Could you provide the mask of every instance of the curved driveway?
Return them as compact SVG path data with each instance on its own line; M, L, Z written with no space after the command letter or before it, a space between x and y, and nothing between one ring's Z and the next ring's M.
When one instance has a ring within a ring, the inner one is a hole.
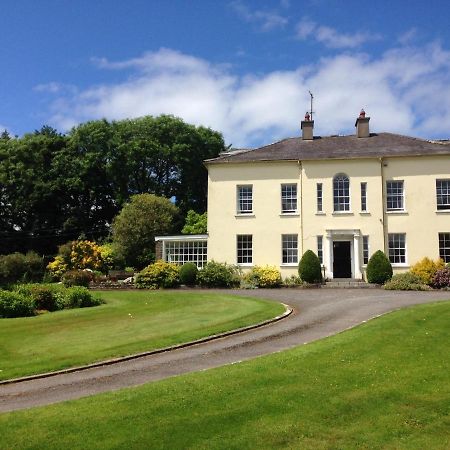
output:
M450 293L440 292L399 292L376 289L278 289L272 290L220 291L246 296L261 297L286 303L294 308L294 313L279 322L256 329L193 346L105 366L23 382L4 385L0 385L0 412L15 410L72 399L141 384L193 371L203 370L228 364L283 350L319 339L339 332L377 316L398 308L416 304L448 299Z

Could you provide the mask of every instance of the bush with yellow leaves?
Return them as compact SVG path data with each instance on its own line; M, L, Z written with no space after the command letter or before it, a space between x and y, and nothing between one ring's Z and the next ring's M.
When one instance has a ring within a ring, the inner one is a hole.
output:
M423 282L428 285L431 285L433 279L437 271L445 267L445 262L441 259L434 261L427 257L426 257L421 260L412 266L411 271L414 274L420 277Z
M249 273L247 273L244 277L245 282L249 283L251 286L263 288L271 288L278 287L282 284L282 280L280 272L275 266L254 266Z

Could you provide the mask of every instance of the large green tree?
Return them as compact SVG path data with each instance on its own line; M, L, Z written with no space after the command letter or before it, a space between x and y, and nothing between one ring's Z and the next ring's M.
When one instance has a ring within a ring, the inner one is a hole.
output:
M170 233L173 229L175 219L179 212L178 208L168 199L151 194L138 194L131 197L130 202L125 205L119 214L114 220L112 229L113 245L118 255L124 259L127 265L140 269L147 265L154 260L155 243L154 240L155 236Z

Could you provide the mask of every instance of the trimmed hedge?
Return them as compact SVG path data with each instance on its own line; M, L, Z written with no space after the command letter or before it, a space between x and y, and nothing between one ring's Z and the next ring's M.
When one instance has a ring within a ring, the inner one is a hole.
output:
M384 253L380 249L371 256L368 262L366 272L367 276L367 280L369 283L382 284L391 279L393 274L392 266L390 262Z
M197 280L198 270L197 266L193 263L192 262L188 262L184 264L180 267L179 274L180 283L189 286L193 286L195 285Z
M300 261L298 266L298 270L299 276L301 280L307 283L321 283L323 280L321 267L320 262L316 254L311 250L307 250L303 255Z

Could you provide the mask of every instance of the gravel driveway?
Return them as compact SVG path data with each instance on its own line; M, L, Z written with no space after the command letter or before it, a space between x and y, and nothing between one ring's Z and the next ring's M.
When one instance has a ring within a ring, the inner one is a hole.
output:
M219 292L265 298L285 303L294 308L294 313L279 322L260 328L185 348L106 366L34 380L0 386L0 412L4 412L68 400L145 383L189 372L207 369L241 361L286 349L332 335L384 313L411 305L449 299L450 293L440 292L408 292L386 291L379 289L276 289L272 290L232 290Z

